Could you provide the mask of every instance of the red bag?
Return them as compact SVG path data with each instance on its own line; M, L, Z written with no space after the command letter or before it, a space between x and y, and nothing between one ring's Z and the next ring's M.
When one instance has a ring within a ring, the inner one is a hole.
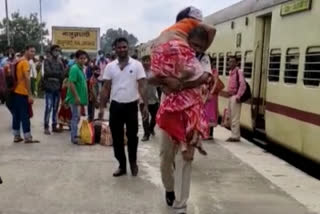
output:
M215 90L213 91L213 95L218 95L225 87L224 83L220 80L220 78L217 79L217 84Z
M103 122L101 122L101 135L100 144L104 146L111 146L113 145L111 133L110 128L108 124L109 123Z

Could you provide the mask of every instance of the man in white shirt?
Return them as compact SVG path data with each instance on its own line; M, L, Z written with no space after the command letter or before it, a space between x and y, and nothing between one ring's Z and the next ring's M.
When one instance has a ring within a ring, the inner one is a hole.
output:
M111 102L110 111L110 126L113 142L114 154L119 163L119 168L113 175L115 178L126 174L126 158L124 146L124 124L126 127L126 133L128 140L128 154L131 171L133 176L137 176L138 172L137 160L138 132L138 105L139 93L146 105L142 111L145 119L148 115L148 102L145 90L146 80L146 75L142 64L138 61L129 57L128 50L128 41L124 38L117 38L114 43L117 56L117 59L107 65L105 69L103 78L105 82L101 92L101 101L99 117L101 119L103 118L105 105L110 97Z

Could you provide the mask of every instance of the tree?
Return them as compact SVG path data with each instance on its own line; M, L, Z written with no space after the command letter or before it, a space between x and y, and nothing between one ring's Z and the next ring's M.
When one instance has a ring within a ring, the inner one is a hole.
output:
M48 35L48 31L45 23L40 23L38 17L36 13L31 13L28 17L24 17L19 14L19 12L15 12L11 15L11 19L9 21L10 34L11 44L14 47L15 51L22 51L26 45L30 44L35 46L38 52L40 51L41 43L41 30L43 35L42 39L42 43L46 40L44 38ZM7 44L6 27L7 20L5 17L0 23L0 51L2 51L6 48Z
M138 42L138 40L133 34L129 34L127 31L120 28L116 29L108 29L101 37L101 49L105 51L105 53L111 53L112 49L112 44L116 38L120 37L124 37L127 39L128 39L130 49L133 50L135 46Z

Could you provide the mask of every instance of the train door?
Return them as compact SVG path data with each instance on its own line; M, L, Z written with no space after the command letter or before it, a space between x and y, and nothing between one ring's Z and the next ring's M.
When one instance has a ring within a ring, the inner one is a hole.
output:
M253 78L253 101L252 105L253 127L256 132L265 133L265 117L266 95L267 87L268 65L269 51L271 31L271 24L272 18L271 14L259 17L257 17L256 28L256 41L255 66L255 70Z

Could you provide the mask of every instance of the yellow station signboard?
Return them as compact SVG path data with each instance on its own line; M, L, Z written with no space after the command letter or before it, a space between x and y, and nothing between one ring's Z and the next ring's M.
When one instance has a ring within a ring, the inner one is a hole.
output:
M100 44L100 29L98 28L93 28L71 27L61 27L53 26L52 29L52 40L53 44L59 45L63 51L73 52L80 49L89 52L94 52L98 51Z
M293 0L286 3L281 6L281 16L283 16L295 13L300 12L307 10L311 10L312 2L312 0Z

